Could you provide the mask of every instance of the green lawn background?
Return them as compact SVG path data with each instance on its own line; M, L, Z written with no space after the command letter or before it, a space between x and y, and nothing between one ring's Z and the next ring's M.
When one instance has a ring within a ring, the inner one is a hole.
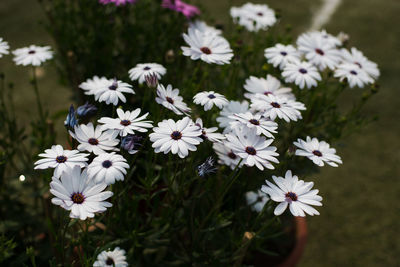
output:
M301 266L400 266L400 222L399 218L400 206L397 197L400 191L400 143L399 139L400 127L400 78L400 18L400 0L344 0L326 28L334 34L343 31L350 34L352 45L360 49L372 60L379 64L382 74L380 81L381 90L365 108L365 114L378 115L381 119L341 142L337 149L344 162L339 168L324 167L319 174L305 179L313 180L324 198L320 216L307 218L310 232L309 240ZM2 0L0 4L0 36L9 42L13 49L31 44L52 44L51 40L38 21L43 18L42 11L35 0ZM9 56L0 60L0 71L5 72L8 80L15 82L14 94L20 120L28 125L32 112L36 112L34 96L28 81L28 73L26 68L14 66ZM293 25L295 36L309 27L312 14L322 2L315 0L270 0L257 2L266 3L275 9L280 9L283 17L280 23ZM45 96L48 109L53 112L68 108L70 101L70 91L58 83L55 69L47 68L39 80L41 93ZM217 22L223 22L229 19L229 4L241 4L246 1L204 0L198 1L208 9ZM353 92L349 91L342 99L343 105L348 105Z

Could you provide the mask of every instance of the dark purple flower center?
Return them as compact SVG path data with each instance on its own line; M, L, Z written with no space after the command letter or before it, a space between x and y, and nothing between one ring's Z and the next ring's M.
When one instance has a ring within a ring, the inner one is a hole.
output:
M250 155L256 155L256 151L254 147L249 146L247 147L246 147L245 151Z
M357 72L353 70L352 70L349 72L353 75L357 75Z
M316 156L321 157L322 155L322 153L318 150L313 150L312 153Z
M84 202L85 198L82 193L77 192L79 193L74 193L71 195L71 199L74 203L78 204L82 204Z
M171 138L175 140L178 140L182 138L182 136L181 132L177 131L175 131L171 133Z
M99 143L99 141L95 138L90 138L88 141L89 144L94 145L98 145Z
M273 93L269 91L267 91L263 93L265 94L263 95L269 95Z
M217 97L213 94L209 94L208 97L210 99L214 99Z
M258 12L257 15L259 16L263 16L263 13L262 12Z
M118 83L116 80L112 83L113 84L108 87L110 90L116 90L118 87Z
M27 53L30 54L35 54L37 52L35 50L31 50Z
M209 49L211 48L205 47L201 47L200 49L203 53L208 55L212 53L213 52Z
M172 98L168 97L166 97L167 102L171 103L169 104L174 104L174 100Z
M283 56L286 56L287 54L287 52L283 51L282 51L279 53Z
M238 158L237 157L232 151L227 154L229 158L234 159Z
M62 155L63 156L58 156L56 157L56 161L59 163L63 163L67 161L67 157L66 157Z
M315 51L316 53L322 56L325 54L324 51L318 48L316 48Z
M298 198L296 194L292 192L289 192L285 194L285 196L286 198L291 200L292 201L297 201Z
M150 70L151 68L147 66L142 69L144 70Z
M108 168L112 166L112 162L110 160L107 160L103 161L102 165L104 168Z
M111 265L111 266L115 265L114 260L110 257L108 257L105 262L107 265Z
M271 102L271 106L275 108L280 108L281 107L279 103L275 102Z
M300 73L305 74L307 73L307 70L303 68L300 68L299 71Z
M255 119L251 119L250 121L249 119L249 122L255 125L260 125L259 121Z
M129 120L121 120L120 124L124 126L129 126L131 123L131 121Z

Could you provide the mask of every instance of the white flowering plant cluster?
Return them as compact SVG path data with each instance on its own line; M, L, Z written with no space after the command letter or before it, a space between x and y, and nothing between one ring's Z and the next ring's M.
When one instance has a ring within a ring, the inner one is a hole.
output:
M376 82L380 73L376 65L355 48L348 48L347 40L330 34L323 30L303 33L294 42L269 30L279 21L273 9L265 5L248 3L231 9L232 22L226 31L216 28L197 18L181 24L182 34L170 39L180 38L181 45L172 47L167 43L162 51L172 56L156 62L137 56L133 64L125 66L125 73L115 77L83 70L78 76L66 75L73 80L83 74L89 75L79 82L77 96L88 102L75 109L72 104L64 122L68 136L67 140L48 145L42 142L34 164L33 187L35 198L43 200L43 213L49 229L41 242L52 245L51 255L46 256L53 264L91 266L160 266L197 264L217 266L251 264L253 253L260 252L278 257L287 254L292 240L285 226L293 217L320 215L322 198L313 181L318 182L314 175L321 166L337 167L343 163L332 144L365 121L360 114L361 108L376 89ZM16 65L32 66L33 70L59 53L66 52L61 48L54 53L51 47L31 46L12 51ZM337 100L341 93L353 89L354 94L362 95L350 110L339 111ZM9 44L0 38L0 56L9 54ZM39 114L42 122L47 118L37 93ZM178 27L172 18L170 27ZM35 261L35 253L30 252L31 260ZM35 78L33 87L38 90Z

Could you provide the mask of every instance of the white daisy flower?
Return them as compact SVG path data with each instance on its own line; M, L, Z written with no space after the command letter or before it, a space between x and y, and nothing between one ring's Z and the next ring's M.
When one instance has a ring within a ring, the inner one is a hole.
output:
M277 148L269 145L273 142L273 139L266 139L265 137L257 135L256 133L248 128L244 127L244 128L235 131L226 135L228 143L227 141L226 145L232 149L233 153L237 155L242 158L245 164L250 167L256 165L260 170L264 170L264 168L273 169L275 168L270 162L279 163L278 159L276 158L279 154L275 152Z
M85 150L93 153L97 155L104 153L107 151L116 149L115 147L120 142L116 138L119 132L111 130L103 131L102 126L98 125L95 129L91 122L86 125L82 124L74 127L74 132L69 131L70 135L74 138L80 143L77 148L81 151Z
M250 191L245 193L245 195L247 203L251 208L251 210L255 211L259 213L260 213L269 199L268 195L260 190L257 190L257 192Z
M17 65L21 65L25 66L30 65L35 66L39 66L46 61L53 58L53 53L50 46L46 46L42 47L34 45L30 45L29 47L20 48L13 51L14 57L13 59L16 64Z
M233 7L230 9L230 13L233 18L237 20L238 24L244 26L248 31L252 31L256 32L260 30L260 29L265 30L274 25L276 22L275 12L266 5L258 4L247 3L240 7Z
M234 120L235 121L230 122L232 130L242 126L243 125L251 129L255 129L257 135L261 135L262 134L269 138L273 138L275 137L271 134L273 133L277 133L276 129L278 128L278 124L275 122L263 117L263 116L259 114L253 115L253 114L249 112L245 113L241 113L230 116L230 118Z
M246 79L244 89L250 93L245 93L244 96L249 99L251 99L257 95L255 94L262 94L267 95L271 94L277 96L282 96L294 100L295 98L291 88L281 87L281 82L276 78L268 74L267 79L263 78L258 78L250 75L250 78Z
M303 53L308 61L318 67L321 71L327 68L333 70L338 65L341 60L341 55L340 51L333 46L320 36L314 34L304 33L297 39L297 43L299 51Z
M324 29L320 31L313 31L308 33L311 35L316 36L322 38L324 41L326 43L333 47L337 47L342 46L342 42L339 38L328 33L327 33L325 29Z
M269 195L272 201L279 202L281 203L274 209L274 215L281 215L286 209L288 205L291 213L295 216L299 216L304 217L306 212L310 216L319 215L319 212L310 205L321 206L322 197L317 195L319 191L317 189L311 190L314 184L313 182L305 182L302 180L298 180L298 176L294 175L292 177L292 173L289 169L285 174L285 178L273 176L272 177L276 185L266 180L267 185L262 185L261 191Z
M199 104L203 106L204 106L204 110L207 111L211 109L214 105L221 109L229 103L229 101L222 95L213 91L204 91L199 93L198 93L193 97L193 101L195 104Z
M369 60L368 59L368 58L364 56L362 52L357 49L353 47L350 51L346 49L342 49L341 51L341 55L345 63L351 63L356 64L359 68L363 70L374 79L376 79L380 76L380 72L378 68L377 64Z
M336 150L330 147L330 145L324 141L320 141L316 138L311 138L307 135L306 141L299 139L293 143L299 149L296 149L295 155L308 157L315 164L319 166L324 166L324 162L333 167L338 167L338 164L342 164L342 160L341 160L340 156L336 155Z
M85 91L85 94L88 95L97 95L99 92L104 90L104 87L108 85L109 84L109 80L107 78L103 77L94 76L92 79L88 79L84 82L79 85L79 89L80 88Z
M179 95L179 89L174 89L173 90L172 85L169 84L166 89L162 84L159 84L157 88L157 95L156 99L155 99L157 103L162 105L168 109L172 110L175 114L179 115L183 115L188 113L192 110L187 106L187 104L183 102L183 98Z
M94 262L93 267L125 267L129 265L126 261L125 250L121 249L117 246L113 251L107 250L109 251L103 251L97 256L97 260Z
M150 134L150 141L153 141L152 147L154 148L156 153L164 152L166 154L171 151L173 155L177 153L180 158L184 158L188 155L189 151L197 151L196 145L200 144L202 141L201 137L202 133L198 126L194 125L193 121L188 117L183 118L183 119L176 122L171 119L165 120L159 123L158 122L158 127L154 127L153 130L154 132Z
M280 44L279 43L274 46L266 49L264 51L264 55L268 62L269 63L273 65L274 67L278 67L278 65L280 69L283 69L287 64L292 62L299 61L301 57L300 53L294 46L290 45L286 45Z
M58 205L67 210L70 211L70 218L77 218L84 220L87 218L93 218L96 213L104 212L107 208L112 206L111 203L104 201L113 195L113 193L109 191L102 191L108 186L105 183L95 184L89 180L86 170L81 173L81 169L78 165L72 168L68 168L62 173L60 178L53 177L50 186L50 191L55 197L51 200L53 204Z
M334 77L339 78L340 82L346 80L351 88L357 86L361 88L365 85L373 83L374 81L366 72L357 65L352 63L344 63L339 65L337 69L335 70Z
M0 58L4 55L10 54L9 53L9 47L10 49L8 42L4 41L3 38L0 38Z
M117 181L123 181L124 177L127 173L126 169L130 168L125 158L122 156L113 152L111 153L103 153L94 158L91 164L87 168L87 173L90 179L92 179L97 183L105 183L108 185L113 184Z
M152 128L152 121L146 121L148 114L148 112L139 117L139 115L141 110L142 109L138 108L133 111L128 111L124 112L123 110L118 108L117 110L118 118L103 117L97 121L103 124L103 129L118 130L121 136L125 136L129 134L135 134L136 131L141 132L145 132L149 131L145 128Z
M160 80L162 76L166 74L166 68L164 68L161 64L153 63L140 63L142 64L137 64L135 67L130 69L129 72L129 76L132 81L139 80L137 81L141 84L145 83L145 77L148 76L152 75L156 75L157 79Z
M62 172L66 170L67 168L71 168L75 166L79 166L81 168L87 166L88 156L90 154L81 153L77 150L64 150L61 145L53 145L50 149L46 149L43 153L39 154L39 156L44 158L39 160L34 163L36 165L34 169L40 169L55 168L53 176L59 178Z
M296 62L288 63L284 69L282 75L285 79L286 82L293 82L297 85L302 89L306 86L310 88L317 85L317 81L321 81L321 76L315 66L308 62L302 62L298 61Z
M287 99L287 98L271 95L258 95L258 97L253 98L252 101L251 107L258 111L262 112L263 116L272 120L276 120L276 117L283 119L288 122L291 120L296 121L302 118L300 111L306 109L303 103Z
M190 22L189 25L190 28L197 30L207 35L221 35L222 33L222 31L206 24L204 21L198 20L193 21L195 22Z
M231 148L230 148L226 145L226 141L222 142L216 143L213 143L213 148L219 159L217 163L229 166L233 171L235 168L239 163L241 158L233 152ZM242 160L239 167L241 167L244 163Z
M226 138L223 134L217 133L215 132L219 129L216 127L207 128L203 127L203 122L201 118L197 118L195 122L195 125L199 127L202 133L201 137L206 140L208 140L212 142L219 142L225 139Z
M120 99L123 103L127 102L125 96L121 93L126 93L135 94L135 93L130 84L114 79L110 79L107 83L103 84L96 93L95 96L95 100L99 101L100 102L104 102L108 105L109 104L113 104L114 106L118 105Z
M183 51L183 55L188 56L193 60L197 60L200 59L208 63L214 63L220 65L229 64L233 54L228 41L222 37L217 35L213 35L205 34L194 28L188 28L188 34L183 34L184 41L190 46L188 47L182 46L181 48Z
M228 105L224 106L224 107L220 113L216 120L219 124L219 127L224 129L223 133L227 133L231 131L232 131L230 124L231 120L232 122L234 120L229 117L232 115L236 113L246 113L249 109L249 103L245 100L241 102L237 101L229 101Z

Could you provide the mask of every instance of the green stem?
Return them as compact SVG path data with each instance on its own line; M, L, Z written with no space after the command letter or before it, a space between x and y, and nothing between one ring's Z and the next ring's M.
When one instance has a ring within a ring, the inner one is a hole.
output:
M34 67L32 67L32 83L34 90L36 98L36 100L38 108L40 118L43 123L45 122L45 118L42 105L41 102L39 92L37 81L36 72L36 68Z

